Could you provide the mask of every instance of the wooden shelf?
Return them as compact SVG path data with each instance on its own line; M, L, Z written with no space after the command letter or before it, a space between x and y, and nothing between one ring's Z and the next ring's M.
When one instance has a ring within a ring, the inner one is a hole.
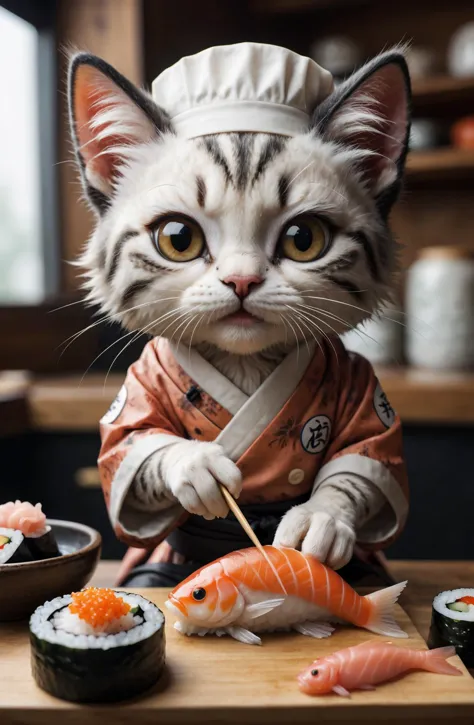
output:
M413 92L413 103L415 115L448 115L453 118L459 115L467 115L474 112L474 77L459 78L446 75L441 75L419 80L414 80L412 88Z
M28 402L31 423L33 430L52 431L67 431L76 432L97 431L100 418L104 415L123 382L124 375L113 374L108 377L107 382L104 387L105 374L90 373L82 381L80 375L71 375L37 380L29 387Z
M474 374L447 374L413 370L402 368L381 368L377 372L386 393L395 408L405 422L474 424ZM36 380L29 386L27 400L30 424L36 431L98 432L98 422L107 409L123 382L123 374L111 374L104 389L104 374L90 374L82 383L79 375Z
M404 368L381 368L376 371L388 398L405 423L452 424L474 424L474 373L457 374L436 372Z
M474 151L459 149L451 147L447 147L426 151L414 151L410 153L407 160L406 175L407 180L411 182L446 179L451 180L457 180L474 176Z

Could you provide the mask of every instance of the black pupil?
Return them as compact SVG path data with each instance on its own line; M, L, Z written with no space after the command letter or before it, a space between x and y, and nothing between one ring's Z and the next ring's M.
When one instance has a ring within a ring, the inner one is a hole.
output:
M317 669L313 669L311 672L312 677L313 676L317 676L318 675L318 671Z
M187 251L192 241L192 231L190 227L184 223L176 221L169 221L163 229L163 234L169 238L174 249L179 252L183 252Z
M206 592L204 588L199 588L195 590L194 590L192 594L193 598L198 601L200 601L204 599L206 595Z
M293 238L295 246L300 252L305 252L309 250L313 241L313 235L309 226L300 223L298 224L294 224L289 227L287 232L287 236Z

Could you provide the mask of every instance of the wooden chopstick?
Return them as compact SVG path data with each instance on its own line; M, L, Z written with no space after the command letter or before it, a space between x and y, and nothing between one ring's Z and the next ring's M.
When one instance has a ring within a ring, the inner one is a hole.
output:
M264 548L232 495L223 484L219 483L219 486L222 494L230 509L238 521L257 549L261 552L275 575L284 593L287 594L286 590L274 566L269 557L267 552Z

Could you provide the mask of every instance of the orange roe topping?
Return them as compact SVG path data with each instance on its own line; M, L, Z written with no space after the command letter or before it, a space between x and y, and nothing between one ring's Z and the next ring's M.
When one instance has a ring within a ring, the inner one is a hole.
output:
M112 589L92 587L79 592L72 593L72 602L69 606L70 612L77 615L93 627L100 627L117 619L129 613L131 609L130 605L117 595Z

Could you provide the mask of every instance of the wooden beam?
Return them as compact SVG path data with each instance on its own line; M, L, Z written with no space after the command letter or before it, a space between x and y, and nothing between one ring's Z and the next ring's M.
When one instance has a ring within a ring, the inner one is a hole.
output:
M64 49L84 50L100 56L115 67L133 82L140 85L143 81L142 18L142 0L58 0L58 47ZM68 59L65 51L59 56L59 84L60 92L58 102L59 154L59 176L61 223L62 257L65 261L62 271L62 290L73 291L79 287L79 270L66 263L77 258L92 229L93 217L81 200L81 191L74 163L63 163L72 160L67 114L66 79Z

